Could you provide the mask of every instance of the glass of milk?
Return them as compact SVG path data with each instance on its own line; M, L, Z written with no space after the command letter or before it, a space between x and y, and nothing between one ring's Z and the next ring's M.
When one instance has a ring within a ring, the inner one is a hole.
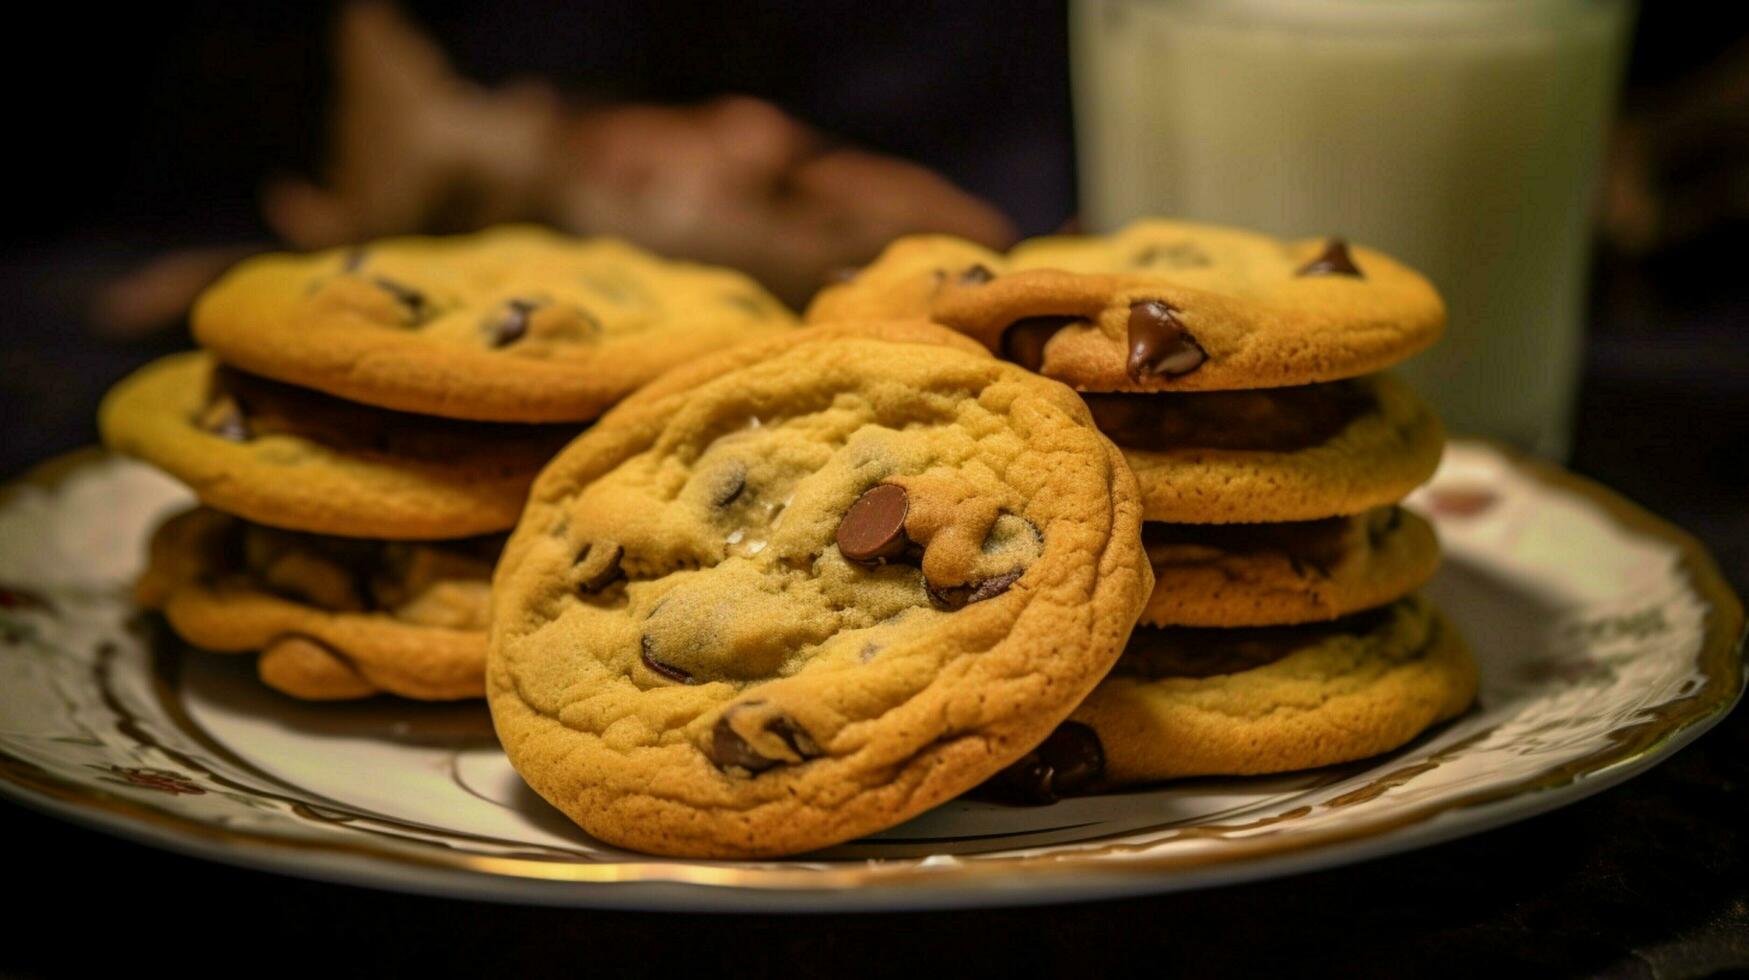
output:
M1338 235L1391 252L1426 273L1447 299L1451 322L1443 342L1400 369L1441 412L1452 433L1492 436L1552 457L1566 454L1581 344L1581 316L1600 157L1616 99L1631 0L1073 0L1071 34L1083 223L1092 231L1111 230L1138 216L1155 215L1251 227L1290 237Z

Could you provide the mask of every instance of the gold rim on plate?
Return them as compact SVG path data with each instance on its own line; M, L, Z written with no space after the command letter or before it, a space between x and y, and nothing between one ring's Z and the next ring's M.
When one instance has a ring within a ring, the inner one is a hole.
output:
M1675 548L1689 585L1706 606L1706 621L1693 666L1704 680L1688 694L1652 708L1644 720L1609 732L1608 745L1535 775L1338 827L1287 834L1314 807L1303 806L1248 821L1187 826L1141 843L1072 844L1062 853L978 856L923 868L914 860L886 862L859 860L839 868L818 862L805 869L641 858L585 862L560 849L525 856L466 854L440 846L417 848L404 836L386 835L399 846L379 846L373 841L310 840L219 826L61 777L0 750L0 786L26 802L47 802L50 810L112 830L140 824L180 841L282 853L357 858L442 872L462 872L527 882L671 884L823 892L869 887L967 886L1023 874L1155 875L1217 865L1246 865L1269 858L1302 855L1425 824L1438 817L1639 768L1668 744L1723 716L1743 692L1743 607L1704 548L1692 536L1596 483L1496 444L1485 444L1538 483L1582 497L1625 529ZM219 757L302 796L266 794L213 771L199 760L157 741L108 689L109 657L99 656L92 671L110 709L123 721L124 733L225 787L291 805L299 817L373 833L361 820L537 852L541 846L425 827L312 800L308 792L263 773L203 731L182 706L174 675L156 657L152 686L158 705L180 730ZM1485 731L1446 747L1425 760L1382 772L1365 785L1318 804L1319 809L1338 809L1366 802L1438 766L1489 733ZM105 457L101 449L83 449L46 462L0 493L0 508L10 503L21 487L53 489L68 476ZM1165 844L1189 838L1224 841L1224 847L1189 853L1146 855Z

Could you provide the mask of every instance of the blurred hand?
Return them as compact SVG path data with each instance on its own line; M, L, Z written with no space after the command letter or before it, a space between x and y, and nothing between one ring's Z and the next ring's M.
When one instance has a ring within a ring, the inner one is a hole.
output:
M999 248L1013 242L1016 230L1001 213L925 168L894 158L834 146L771 104L736 96L689 108L630 106L571 112L550 88L532 83L490 91L454 75L441 52L386 4L358 3L342 9L338 35L339 93L332 162L324 187L293 177L272 182L264 194L264 211L273 229L297 248L326 247L389 234L463 231L512 220L537 221L580 234L617 234L660 253L742 268L792 304L800 306L834 269L863 264L895 236L943 231Z

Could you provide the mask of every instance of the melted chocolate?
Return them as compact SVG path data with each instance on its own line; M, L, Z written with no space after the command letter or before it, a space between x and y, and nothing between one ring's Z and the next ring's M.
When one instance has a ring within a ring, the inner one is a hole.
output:
M1112 674L1155 679L1170 678L1206 678L1263 667L1327 637L1338 634L1361 635L1377 630L1395 612L1389 606L1324 623L1287 626L1234 628L1137 627Z
M939 587L925 580L925 589L933 601L949 610L957 610L967 605L993 598L1007 591L1023 574L1019 569L981 581L964 585Z
M1340 560L1345 550L1344 541L1354 518L1335 517L1313 521L1249 524L1200 525L1148 522L1143 525L1144 547L1150 550L1184 545L1205 547L1229 554L1282 553L1294 559L1308 563L1325 572Z
M1020 319L1009 325L1004 331L1000 345L1001 356L1030 370L1037 371L1043 365L1045 347L1058 331L1076 322L1077 318L1066 316L1042 316Z
M1322 384L1270 389L1206 392L1145 393L1089 393L1083 395L1100 429L1121 447L1144 450L1195 448L1286 452L1327 442L1374 403L1367 389L1348 381Z
M265 527L236 519L226 532L225 567L247 572L257 587L299 602L342 611L389 611L408 599L406 584L415 549L431 550L472 564L483 564L485 575L501 553L507 534L493 534L446 541L412 542L349 538ZM294 550L345 570L350 584L351 600L337 606L322 602L323 598L286 581L276 581L269 571L281 556Z
M210 377L212 405L227 397L246 409L244 416L250 437L279 434L303 438L343 453L417 461L451 462L460 454L480 453L488 447L529 445L531 457L539 450L534 437L544 436L554 451L576 432L574 427L464 421L401 412L358 404L221 366Z

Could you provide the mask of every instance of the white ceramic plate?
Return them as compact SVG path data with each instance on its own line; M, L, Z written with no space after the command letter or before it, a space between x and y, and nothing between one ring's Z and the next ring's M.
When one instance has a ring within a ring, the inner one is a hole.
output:
M723 862L653 859L596 843L522 785L496 745L483 704L427 705L390 700L334 705L301 704L260 687L248 659L185 650L126 599L153 521L189 501L183 489L144 466L91 452L47 466L0 498L0 791L55 814L158 845L237 864L359 884L477 898L608 907L683 909L902 909L1046 902L1184 889L1280 875L1387 854L1486 829L1569 803L1646 769L1723 717L1743 689L1742 609L1698 544L1595 485L1482 445L1458 443L1411 504L1438 523L1448 562L1428 591L1466 634L1483 667L1480 706L1395 753L1366 762L1282 777L1203 779L1030 809L956 800L882 834L792 861Z

